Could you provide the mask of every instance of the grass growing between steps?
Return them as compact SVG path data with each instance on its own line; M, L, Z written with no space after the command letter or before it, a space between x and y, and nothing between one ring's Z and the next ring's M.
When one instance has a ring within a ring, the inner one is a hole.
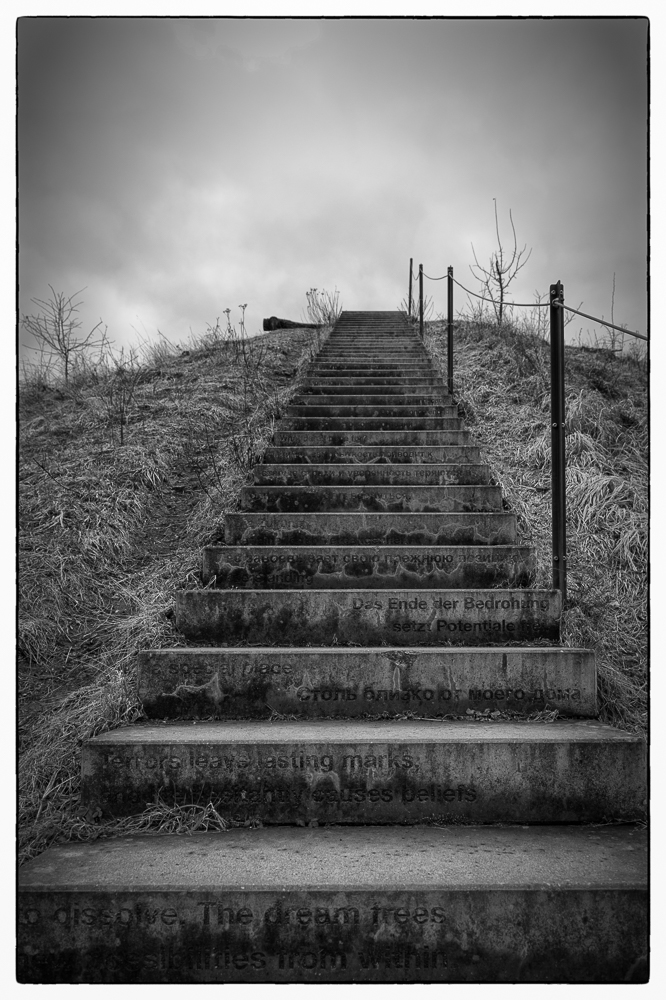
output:
M568 605L563 616L562 644L594 649L597 657L601 718L631 732L645 732L647 722L648 438L647 366L638 354L619 356L607 350L566 346L565 351L567 495ZM467 424L510 508L517 514L519 532L525 542L536 545L538 564L536 586L551 588L550 381L549 343L528 330L479 322L459 323L454 330L454 390ZM426 343L442 372L446 372L446 328L441 322L427 326Z
M93 735L135 720L140 714L136 693L136 654L140 649L183 644L170 619L174 590L197 579L202 548L218 530L221 511L234 509L252 466L259 459L287 402L299 388L304 368L321 347L326 333L314 330L277 331L244 342L222 340L211 330L183 352L159 344L141 365L134 360L119 382L118 371L103 365L84 366L67 384L48 384L39 376L22 384L20 393L19 526L19 848L21 861L35 855L57 840L95 836L101 831L96 817L79 815L80 746ZM138 818L105 825L104 832L170 831L223 828L225 823L207 803L175 811L157 802Z

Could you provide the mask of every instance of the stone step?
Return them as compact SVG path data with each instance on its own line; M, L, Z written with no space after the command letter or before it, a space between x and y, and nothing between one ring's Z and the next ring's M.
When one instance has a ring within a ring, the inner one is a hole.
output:
M385 378L398 379L404 382L409 380L424 381L431 379L441 379L441 374L431 367L420 366L418 368L403 366L391 366L381 370L375 366L365 368L341 366L316 366L307 370L305 377L308 381L324 379L333 379L337 382L343 379L365 379L380 380Z
M328 445L369 446L389 445L406 446L410 445L431 446L472 446L470 431L458 429L429 431L368 431L364 432L344 431L337 432L313 431L276 431L271 445L280 447L295 446L301 449L312 446L324 447ZM461 426L460 418L454 418Z
M279 486L257 487L245 487L241 493L241 510L277 511L326 511L345 510L397 512L402 511L447 512L498 511L502 509L501 488L494 486L355 486L297 487Z
M345 377L357 377L380 376L393 377L397 376L418 377L431 375L441 377L432 364L427 362L401 362L381 361L349 364L342 362L321 361L316 360L307 370L308 376L317 375L335 375L339 374Z
M265 463L256 465L253 470L254 483L258 485L289 485L296 486L343 485L357 486L368 485L483 485L490 483L490 470L488 464L435 464L431 465L405 464L338 465L330 464L321 465L289 464L282 465Z
M365 417L355 416L343 417L305 416L301 417L289 416L282 419L279 425L286 430L357 430L440 430L458 429L461 425L457 416L457 407L443 408L454 412L449 416L423 417L392 416L376 417Z
M383 375L349 377L334 373L327 375L309 376L304 385L308 387L316 386L325 389L331 386L346 388L353 387L363 387L381 389L385 388L398 389L409 387L433 386L446 387L446 382L439 376L432 374L420 376L381 376Z
M206 644L237 645L241 644L286 646L329 645L404 645L408 646L477 645L500 645L508 642L546 640L558 643L561 601L560 591L502 589L484 590L439 589L427 590L410 588L399 590L306 590L182 590L175 594L175 619L177 627L189 641Z
M479 545L451 545L429 542L397 545L387 541L377 545L331 541L326 544L266 545L245 543L241 545L209 546L204 548L202 580L223 589L268 590L287 590L298 588L333 590L375 590L456 588L527 587L533 582L535 570L534 552L530 547L507 544Z
M381 372L387 369L395 369L402 372L412 369L435 372L435 367L431 358L427 356L410 358L394 358L388 357L384 354L380 354L375 357L368 356L363 358L341 358L337 360L333 358L322 358L318 355L314 357L307 370L310 371L314 368L320 367L324 368L360 370L375 369Z
M516 538L516 515L508 512L400 512L354 511L301 512L233 512L224 516L224 538L226 545L241 546L424 546L487 547L514 545Z
M353 983L638 983L647 981L648 927L647 832L634 826L582 827L558 826L502 827L450 826L231 829L223 834L140 836L58 845L27 864L21 871L18 901L18 980L22 983Z
M330 339L323 346L318 356L327 352L336 352L352 358L358 354L365 354L380 355L383 351L393 355L404 353L417 353L425 358L429 356L421 343L412 339L382 338L367 338L365 339L338 339L334 340Z
M84 809L114 817L140 812L159 795L165 803L212 802L220 814L237 822L386 824L431 821L482 823L575 823L638 820L646 813L646 744L638 737L592 720L555 721L549 724L540 721L390 720L371 721L322 719L314 721L197 721L137 724L108 731L87 741L82 748L81 803Z
M374 349L364 349L354 348L350 349L330 348L325 349L311 359L311 364L330 363L337 363L354 368L358 362L364 365L375 363L400 365L404 362L411 364L420 364L432 367L433 359L423 350L408 348L391 349L386 346L380 346Z
M386 407L392 410L397 408L431 406L454 406L453 399L450 395L437 391L419 394L403 392L389 393L368 393L364 392L352 393L348 391L344 393L331 393L305 391L292 398L291 405L314 407L329 407L336 408L342 406L356 409L360 407L365 410L369 407Z
M338 717L356 718L369 714L416 712L420 716L464 715L468 711L493 711L525 713L555 710L566 716L588 717L597 715L595 654L585 649L509 646L425 649L392 647L240 648L179 648L145 651L139 654L138 694L147 718L267 718L273 713L307 718Z
M399 342L391 338L374 339L345 341L339 340L328 340L322 347L317 356L333 353L352 358L358 355L367 354L374 356L378 356L385 352L392 356L415 353L423 357L430 357L421 342L412 340L404 340Z
M448 396L447 402L452 403L453 399L446 391L443 382L439 385L420 385L416 386L394 385L350 385L311 383L304 383L301 395L310 397L315 396L340 397L338 396L372 397L383 396L388 397L392 400L407 396L423 396L436 397L443 401L442 397Z
M458 405L433 403L414 405L403 405L395 403L384 405L375 402L364 405L345 405L340 402L328 405L314 402L301 405L291 404L287 406L285 412L288 417L310 417L341 418L356 417L360 418L441 417L455 418L458 414Z
M347 445L318 447L314 446L301 447L297 446L268 446L264 453L263 462L267 464L322 464L326 463L341 464L370 464L375 463L424 464L460 462L465 463L479 463L480 453L478 447L465 445L422 446L382 445L369 446Z

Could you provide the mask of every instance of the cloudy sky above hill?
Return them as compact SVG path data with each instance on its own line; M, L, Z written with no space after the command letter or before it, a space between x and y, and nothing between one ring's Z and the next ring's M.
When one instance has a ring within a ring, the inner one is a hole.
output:
M406 294L409 257L439 276L452 264L460 281L478 291L469 269L472 242L482 263L495 247L493 199L497 199L501 231L510 243L509 208L520 240L534 251L511 291L522 302L561 278L570 304L609 318L615 272L615 320L646 332L647 30L646 20L185 19L45 17L19 21L19 256L20 309L32 313L31 297L47 298L49 284L69 295L84 288L82 316L87 329L102 317L117 345L157 336L157 329L176 342L246 302L248 330L257 333L265 316L303 317L307 288L337 288L346 309L394 309ZM445 312L444 282L429 286L437 310ZM568 331L591 328L583 320Z

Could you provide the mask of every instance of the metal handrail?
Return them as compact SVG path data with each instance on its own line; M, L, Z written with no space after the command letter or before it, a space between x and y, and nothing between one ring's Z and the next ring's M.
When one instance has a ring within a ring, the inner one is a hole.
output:
M563 605L566 599L567 587L566 530L566 474L564 364L564 310L584 317L602 325L648 342L649 338L643 334L621 327L568 306L564 302L564 287L560 281L550 286L549 303L505 303L505 305L526 308L550 308L551 405L551 485L552 507L552 572L553 588L560 591ZM437 281L447 277L447 360L448 392L453 396L453 282L467 293L483 301L496 302L467 289L453 278L453 267L449 266L446 274L436 278L424 274L423 265L419 264L419 332L422 339L424 335L423 310L423 278ZM412 262L410 258L410 318L411 314Z

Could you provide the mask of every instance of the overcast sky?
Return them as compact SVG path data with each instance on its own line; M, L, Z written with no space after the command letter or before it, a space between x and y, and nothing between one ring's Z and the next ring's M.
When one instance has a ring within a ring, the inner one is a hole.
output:
M32 313L31 297L46 298L49 284L69 295L85 287L82 315L87 329L101 317L117 345L157 336L157 329L176 342L246 302L248 332L258 332L264 316L302 318L307 288L339 289L344 309L395 309L406 294L409 257L437 277L452 263L457 278L478 291L469 269L472 242L483 263L495 246L493 206L496 197L505 243L510 243L509 208L520 240L534 251L511 291L520 302L561 278L569 304L609 318L615 272L615 320L646 333L647 24L645 20L173 19L23 18L19 23L19 256L20 309ZM444 281L428 286L438 311L445 312ZM593 326L583 320L568 327L570 333Z

